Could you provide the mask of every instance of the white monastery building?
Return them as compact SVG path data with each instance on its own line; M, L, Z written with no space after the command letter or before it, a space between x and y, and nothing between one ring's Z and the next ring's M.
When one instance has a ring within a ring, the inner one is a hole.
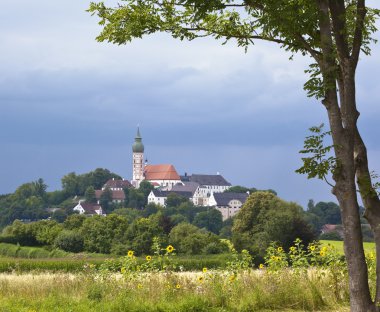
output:
M209 200L209 205L214 207L222 213L223 221L235 215L240 209L247 199L249 195L248 193L241 193L227 192L225 193L213 193Z

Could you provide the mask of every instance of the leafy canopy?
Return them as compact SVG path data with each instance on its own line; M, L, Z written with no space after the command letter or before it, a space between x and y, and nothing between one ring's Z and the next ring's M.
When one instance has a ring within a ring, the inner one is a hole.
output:
M103 42L107 41L119 45L128 43L134 39L158 32L170 33L174 38L191 40L201 37L210 37L223 40L223 44L232 39L236 40L238 46L246 49L257 40L263 40L278 43L283 48L293 54L298 53L311 56L313 60L306 72L311 76L304 86L309 96L323 97L324 92L329 86L327 82L322 83L321 70L323 55L320 28L320 23L323 17L317 5L318 1L298 0L212 0L205 1L196 0L122 0L117 7L107 7L104 2L92 2L88 10L93 15L97 15L100 19L99 24L104 28L96 40ZM336 40L344 43L344 52L348 55L356 56L360 50L367 54L371 53L369 45L374 39L370 36L377 30L375 22L380 10L362 6L365 2L356 0L341 0L332 5L332 12L343 15L336 19L340 25L333 24L336 29L344 29L341 33L335 34ZM334 61L336 68L329 69L338 73L339 64L338 49L334 41L334 50L329 57Z

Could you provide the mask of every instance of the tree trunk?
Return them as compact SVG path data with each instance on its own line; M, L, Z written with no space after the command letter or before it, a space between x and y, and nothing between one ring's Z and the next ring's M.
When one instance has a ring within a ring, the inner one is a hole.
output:
M332 191L337 198L341 209L342 221L344 232L344 249L348 268L349 278L350 300L351 311L356 312L360 312L377 311L371 299L368 282L368 273L364 253L358 203L356 193L354 158L354 142L352 132L342 126L341 112L338 105L336 91L331 90L326 92L326 98L324 102L328 113L336 157L338 160L338 166L333 176L336 184Z
M374 234L374 237L376 249L376 273L377 279L376 283L375 304L380 302L380 227L380 201L376 190L373 188L372 183L371 175L369 170L367 154L367 150L358 130L356 128L355 139L355 163L357 182L362 200L365 208L364 216L368 221Z

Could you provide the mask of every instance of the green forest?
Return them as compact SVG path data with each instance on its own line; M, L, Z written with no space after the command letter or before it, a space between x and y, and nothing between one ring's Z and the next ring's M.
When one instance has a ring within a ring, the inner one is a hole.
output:
M143 181L138 189L124 188L125 202L115 204L105 191L99 201L107 216L87 216L74 213L72 208L81 200L95 202L94 189L100 189L110 178L121 179L119 175L98 167L93 171L83 174L70 173L61 178L62 190L49 192L43 179L20 185L14 193L0 196L0 225L2 229L0 242L16 244L23 246L42 246L50 250L58 249L70 252L87 252L120 255L126 255L130 249L141 255L150 253L154 238L162 244L173 244L179 254L213 254L226 253L229 249L228 242L232 241L236 249L241 250L245 249L262 256L272 240L277 242L286 248L290 247L296 238L301 238L306 244L318 238L324 239L341 240L340 211L339 206L331 202L319 202L315 204L311 199L305 209L293 202L287 202L279 198L274 190L260 191L253 187L233 186L227 191L232 192L250 192L250 196L237 215L224 221L220 212L212 207L196 206L187 199L174 193L168 195L165 208L155 204L147 204L147 198L153 187L149 182ZM324 224L335 224L337 230L320 235ZM372 240L369 228L365 237L368 242ZM364 231L367 226L363 224Z

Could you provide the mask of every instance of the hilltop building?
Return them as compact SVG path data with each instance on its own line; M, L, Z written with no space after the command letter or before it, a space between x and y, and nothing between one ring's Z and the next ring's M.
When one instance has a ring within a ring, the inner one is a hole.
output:
M240 193L228 192L226 193L214 193L210 196L209 201L209 205L214 207L222 213L223 221L229 218L234 216L240 209L247 199L249 195L248 193Z
M177 172L174 166L170 164L149 165L145 162L144 164L144 146L142 142L142 138L138 127L136 136L135 141L132 146L133 156L133 168L132 166L133 177L131 182L134 187L138 188L141 182L145 180L149 182L153 185L164 189L169 190L176 184L182 184L180 177Z
M144 147L139 129L138 127L135 141L132 146L133 156L133 177L131 182L134 187L138 188L141 182L145 180L151 183L156 188L150 192L148 199L148 203L154 203L162 206L166 206L167 196L171 193L175 193L188 199L198 206L207 206L214 207L222 213L224 220L236 214L247 198L249 194L233 193L223 193L232 186L223 176L218 173L216 175L196 174L179 176L175 168L172 164L165 164L151 165L144 161Z

